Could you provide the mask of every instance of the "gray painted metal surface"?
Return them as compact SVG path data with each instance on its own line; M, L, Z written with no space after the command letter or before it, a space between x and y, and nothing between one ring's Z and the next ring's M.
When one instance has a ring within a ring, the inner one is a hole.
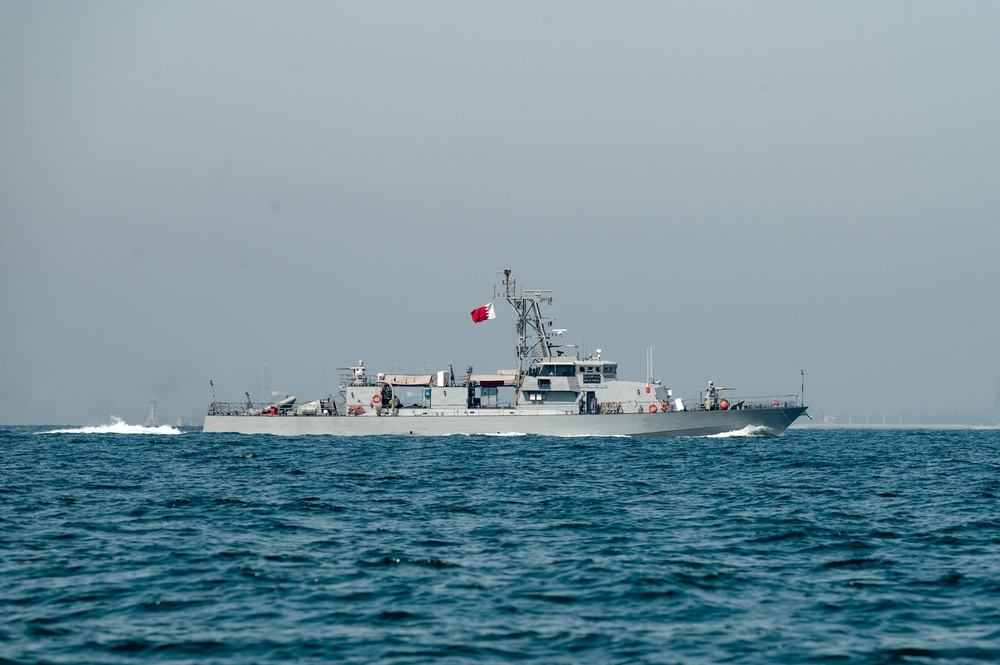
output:
M687 411L683 412L573 415L535 415L508 409L501 414L480 410L450 414L436 412L404 409L396 416L361 415L353 416L206 416L204 431L287 436L312 435L354 436L371 435L408 435L439 436L457 434L532 434L554 436L645 436L653 437L705 436L751 429L748 434L779 435L806 410L804 406L795 406L725 411Z

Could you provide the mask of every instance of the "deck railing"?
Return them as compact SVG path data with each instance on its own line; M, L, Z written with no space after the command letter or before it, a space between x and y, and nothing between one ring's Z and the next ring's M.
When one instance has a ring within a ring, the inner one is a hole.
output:
M759 409L779 407L788 408L803 406L798 394L790 394L788 395L779 395L740 397L725 395L720 397L720 401L724 398L730 408L745 409ZM706 395L703 390L699 395L698 400L694 402L684 399L685 410L705 410Z
M231 416L257 415L270 410L270 404L246 402L220 402L216 401L210 403L208 409L208 415Z
M746 397L734 397L724 396L729 408L740 409L789 408L803 406L799 394ZM207 414L211 416L249 416L269 414L272 404L257 402L224 402L214 401L209 404ZM346 412L343 403L336 404L332 397L320 400L322 410L329 414L342 414ZM703 391L697 400L683 398L685 410L690 411L705 410L705 396ZM295 406L276 407L276 413L283 415L295 414ZM495 407L479 407L483 410L504 409L513 408L510 404L499 404ZM616 409L607 408L602 403L602 413L622 412L620 406Z

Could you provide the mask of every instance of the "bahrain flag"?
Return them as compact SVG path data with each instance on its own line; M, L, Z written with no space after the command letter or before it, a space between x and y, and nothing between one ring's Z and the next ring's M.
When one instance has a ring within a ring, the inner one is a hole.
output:
M493 303L491 302L485 306L474 309L471 313L471 315L473 322L478 323L490 319L496 318Z

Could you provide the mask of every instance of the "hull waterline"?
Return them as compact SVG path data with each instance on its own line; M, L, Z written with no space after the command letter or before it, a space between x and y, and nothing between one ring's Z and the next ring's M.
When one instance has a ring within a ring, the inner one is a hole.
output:
M282 436L325 435L339 436L392 435L441 436L459 434L506 434L513 433L552 436L606 436L663 437L708 436L748 430L748 434L778 436L807 409L802 406L723 411L699 411L641 414L570 415L534 415L512 412L501 414L474 411L452 414L423 413L418 415L374 416L347 417L343 416L206 416L204 432L250 434L268 434Z

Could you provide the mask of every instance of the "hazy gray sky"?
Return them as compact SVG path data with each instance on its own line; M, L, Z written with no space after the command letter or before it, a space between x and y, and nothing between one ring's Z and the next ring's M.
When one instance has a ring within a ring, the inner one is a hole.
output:
M680 395L695 395L710 378L743 394L795 393L802 368L813 413L971 410L993 404L1000 370L997 249L1000 245L1000 4L993 2L142 2L8 2L0 8L0 424L97 424L115 415L141 422L150 398L158 398L161 417L201 419L214 387L220 400L260 396L262 359L275 387L305 399L336 391L337 368L363 358L371 369L418 371L473 364L478 372L512 366L510 310L498 301L498 320L473 325L468 311L490 300L498 269L512 268L524 287L555 289L557 326L621 363L622 377L643 379L648 330L652 330L655 375Z

